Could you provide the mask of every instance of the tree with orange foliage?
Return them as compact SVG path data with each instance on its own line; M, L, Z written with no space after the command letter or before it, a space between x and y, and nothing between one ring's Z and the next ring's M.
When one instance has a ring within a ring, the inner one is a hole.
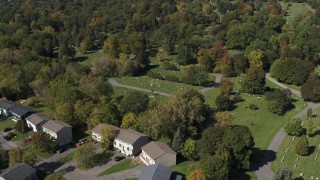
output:
M187 180L206 180L206 178L205 174L202 170L196 169L197 170L192 170L187 177Z

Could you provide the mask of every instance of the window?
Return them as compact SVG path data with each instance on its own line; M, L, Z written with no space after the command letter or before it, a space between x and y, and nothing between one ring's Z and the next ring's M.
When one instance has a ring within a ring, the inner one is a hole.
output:
M121 143L120 145L119 143L119 147L122 147Z
M116 142L114 142L114 146L116 146Z

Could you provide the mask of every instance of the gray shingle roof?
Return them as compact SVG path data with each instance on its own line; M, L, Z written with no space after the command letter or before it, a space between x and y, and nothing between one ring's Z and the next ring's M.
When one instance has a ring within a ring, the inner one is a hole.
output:
M175 151L171 149L168 145L163 142L157 141L153 141L149 143L142 147L142 150L146 152L151 158L155 160L163 155L168 153L169 154L178 154Z
M10 107L10 106L14 106L16 104L3 98L1 98L0 103L0 108L6 109Z
M11 111L11 112L20 116L22 116L26 114L31 112L35 112L34 110L28 107L20 105L17 104Z
M134 144L140 137L146 136L148 136L141 133L131 129L121 129L118 134L116 138L125 142L126 142L130 144Z
M28 164L26 163L19 163L17 164L16 164L3 171L0 175L0 177L4 178L6 180L23 180L27 177L31 176L32 174L36 173L36 170Z
M109 126L115 129L116 130L120 131L120 128L110 124L105 123L101 123L99 124L92 129L92 132L94 132L98 134L100 134L100 131L101 127L105 126L103 125Z
M25 119L30 122L34 125L37 125L45 122L51 119L52 118L39 114L33 114L29 116Z
M169 168L160 164L153 164L155 165L150 165L143 168L141 175L139 176L139 180L170 180L172 172L173 171Z
M50 120L46 122L42 127L48 129L53 132L57 133L58 132L65 127L73 127L63 122L56 120Z

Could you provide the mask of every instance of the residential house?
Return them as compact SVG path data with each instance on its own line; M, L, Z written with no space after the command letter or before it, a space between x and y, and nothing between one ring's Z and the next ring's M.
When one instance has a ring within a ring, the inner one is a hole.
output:
M25 118L26 120L26 124L27 122L28 127L32 129L32 131L37 132L41 130L42 130L42 125L44 124L52 118L39 114L33 114Z
M28 107L17 104L12 108L11 113L13 117L13 119L11 120L16 121L23 120L30 115L36 112L32 109Z
M174 174L171 169L163 165L159 164L152 164L154 165L145 166L142 171L142 172L139 177L139 180L182 180L182 176L180 175Z
M69 125L63 122L56 120L50 120L45 123L44 123L42 127L44 132L48 133L51 136L55 139L57 144L60 146L67 144L71 142L72 142L72 126Z
M147 144L142 147L142 152L140 155L140 159L144 164L149 165L160 163L164 165L169 167L175 165L176 165L176 157L177 153L169 147L166 143L158 141L153 141Z
M141 151L141 147L148 143L149 141L149 137L141 133L131 129L121 129L115 139L113 145L116 150L130 157L133 156L137 156Z
M101 128L103 128L103 126L107 126L111 127L116 130L119 131L120 131L120 128L113 125L108 124L104 123L101 123L99 124L92 129L92 139L97 140L95 141L100 142L102 137L101 136Z
M0 180L38 180L38 178L36 175L36 170L28 164L26 163L19 163L17 164L16 164L3 171L0 175Z
M15 103L12 102L7 100L6 98L1 98L0 101L0 115L6 117L12 116L11 115L11 110L15 107Z

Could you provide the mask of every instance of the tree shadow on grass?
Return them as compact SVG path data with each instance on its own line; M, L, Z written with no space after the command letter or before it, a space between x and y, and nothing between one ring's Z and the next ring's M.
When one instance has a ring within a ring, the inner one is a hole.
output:
M276 152L275 152L271 150L264 150L256 148L254 148L252 149L253 155L251 159L251 165L250 170L254 171L259 169L261 167L268 164L276 159Z
M310 146L308 149L308 155L314 154L312 153L315 151L316 147L314 146Z
M38 165L37 164L37 169L41 170L48 173L52 173L61 166L62 166L62 163L58 162L44 162L42 163Z
M239 171L235 176L233 179L236 180L250 180L251 178L247 173L246 175L246 171Z

